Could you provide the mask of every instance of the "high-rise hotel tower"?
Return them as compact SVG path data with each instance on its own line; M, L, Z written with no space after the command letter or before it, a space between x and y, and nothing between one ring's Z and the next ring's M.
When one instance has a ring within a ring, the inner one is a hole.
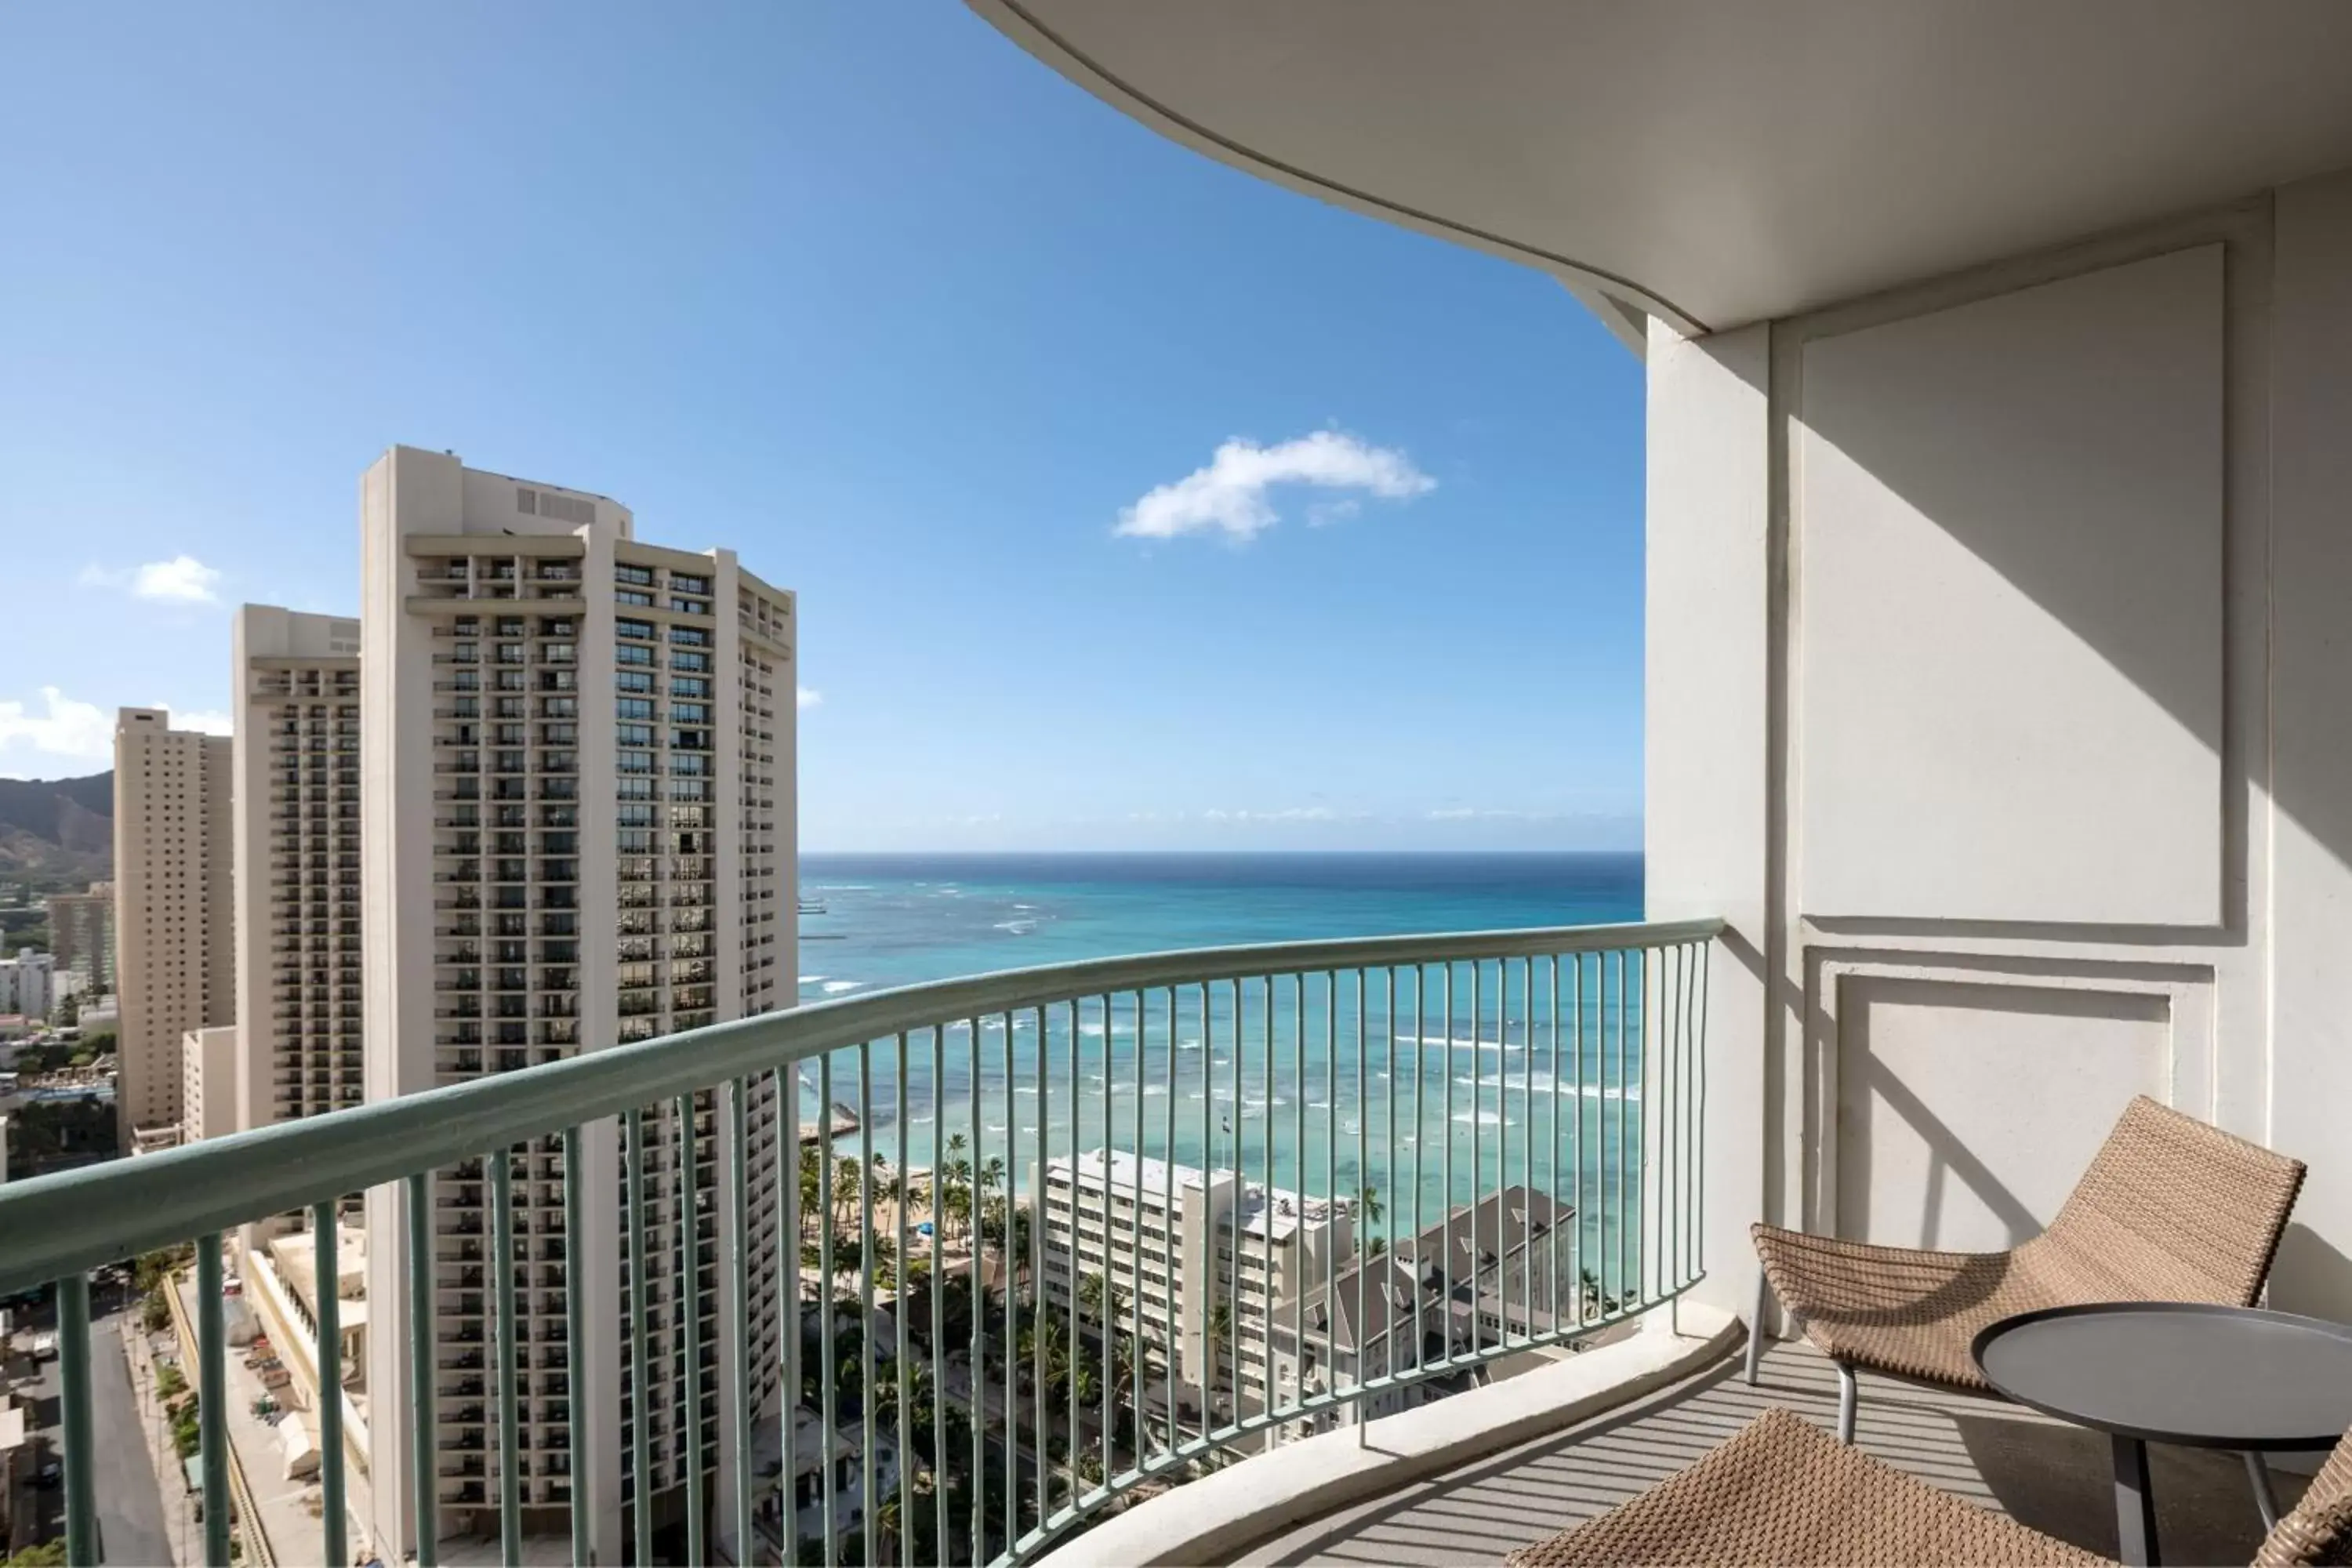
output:
M793 598L740 567L731 549L690 552L639 541L629 510L601 495L464 468L456 456L394 447L362 477L362 799L368 1099L381 1100L792 1005L795 976ZM496 1391L489 1376L495 1268L513 1268L520 1316L522 1495L530 1529L562 1532L573 1485L588 1488L598 1562L623 1560L625 1511L644 1489L658 1523L682 1510L690 1436L686 1322L694 1314L706 1357L700 1398L713 1521L729 1519L721 1394L739 1345L763 1358L754 1386L772 1384L774 1258L755 1252L751 1323L723 1323L724 1121L703 1097L694 1169L679 1168L679 1128L667 1111L648 1113L647 1301L654 1349L644 1398L630 1396L618 1130L593 1125L585 1141L585 1228L565 1235L560 1140L513 1152L515 1257L490 1257L486 1174L476 1161L432 1181L434 1475L416 1476L404 1194L393 1187L371 1194L368 1297L373 1496L379 1542L395 1552L410 1549L415 1486L436 1488L444 1533L491 1530L499 1494ZM751 1235L772 1248L779 1108L756 1097L751 1120ZM566 1292L585 1302L584 1388L568 1385ZM589 1453L568 1451L571 1399L589 1401ZM650 1474L627 1473L637 1419L648 1423Z

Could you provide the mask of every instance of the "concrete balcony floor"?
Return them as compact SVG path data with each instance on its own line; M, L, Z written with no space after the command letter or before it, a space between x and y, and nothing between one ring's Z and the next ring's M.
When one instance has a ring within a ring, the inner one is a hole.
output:
M1772 1404L1788 1407L1834 1431L1837 1390L1832 1364L1807 1344L1779 1344L1767 1352L1759 1386L1747 1386L1737 1355L1657 1394L1576 1426L1454 1469L1389 1498L1344 1509L1261 1543L1234 1559L1247 1565L1486 1563L1603 1511L1692 1463ZM1857 1440L1874 1455L1946 1490L2110 1558L2116 1550L2107 1438L2000 1401L1933 1391L1864 1374ZM2156 1447L2150 1450L2162 1554L2171 1563L2248 1563L2263 1531L2238 1455ZM2300 1495L2305 1478L2281 1471L2274 1478L2283 1509Z

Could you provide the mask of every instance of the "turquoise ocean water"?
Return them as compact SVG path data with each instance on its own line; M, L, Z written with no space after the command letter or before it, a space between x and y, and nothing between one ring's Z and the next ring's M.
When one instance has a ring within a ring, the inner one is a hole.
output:
M1356 974L1132 994L980 1021L976 1058L969 1023L909 1037L902 1121L896 1045L837 1053L831 1062L830 1099L868 1108L866 1131L837 1144L919 1168L955 1133L1022 1181L1036 1155L1110 1146L1323 1194L1378 1190L1383 1215L1372 1231L1403 1234L1500 1183L1525 1182L1582 1200L1583 1231L1594 1250L1641 1149L1639 1019L1618 998L1640 994L1640 977L1590 959L1410 970L1368 975L1360 999ZM803 1002L1002 969L1196 946L1622 921L1641 918L1641 858L1622 854L1168 854L1162 855L804 856L801 921ZM825 1091L812 1066L803 1102L812 1119Z

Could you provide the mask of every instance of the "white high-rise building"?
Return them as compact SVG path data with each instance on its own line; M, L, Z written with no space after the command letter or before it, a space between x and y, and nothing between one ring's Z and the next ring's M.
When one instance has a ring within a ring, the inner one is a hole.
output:
M183 1117L184 1038L189 1032L235 1022L232 853L230 739L173 727L164 709L121 709L115 731L114 835L117 975L120 1011L117 1112L121 1146L127 1152L176 1142Z
M790 1005L795 994L793 598L743 570L730 549L693 553L639 542L630 511L605 497L464 468L455 456L394 447L362 479L362 824L368 1099L376 1100ZM598 1561L620 1562L637 1479L626 1473L634 1408L646 1413L656 1522L682 1512L687 1466L679 1265L693 1258L688 1298L719 1360L702 1373L702 1404L713 1521L729 1520L720 1391L735 1375L733 1346L769 1359L757 1385L773 1380L772 1200L778 1115L763 1091L752 1105L753 1322L725 1323L717 1242L727 1221L723 1121L701 1097L699 1158L688 1176L672 1156L679 1132L667 1110L648 1115L647 1297L656 1342L646 1399L628 1399L619 1137L613 1126L591 1127L582 1175L589 1218L581 1235L564 1234L560 1141L516 1151L513 1158L527 1529L563 1531L573 1485L588 1488ZM436 1486L445 1533L492 1529L498 1489L485 1175L476 1162L434 1180L436 1476L411 1473L410 1337L404 1198L394 1188L371 1194L369 1268L372 1492L379 1545L394 1554L411 1548L414 1486ZM584 1389L568 1386L566 1291L585 1300ZM570 1398L588 1401L591 1452L568 1451Z
M360 850L360 626L356 620L247 604L234 622L235 733L233 751L237 1042L230 1125L243 1130L358 1104L362 1100L362 905ZM218 1126L221 1107L207 1120Z
M1097 1147L1071 1157L1056 1155L1032 1171L1033 1189L1042 1197L1041 1295L1049 1307L1066 1311L1087 1275L1102 1275L1127 1311L1140 1308L1140 1338L1171 1363L1197 1393L1234 1396L1237 1373L1244 1397L1262 1385L1266 1363L1266 1338L1275 1306L1322 1286L1328 1272L1353 1248L1353 1218L1349 1205L1246 1181L1229 1168L1213 1172ZM1225 1342L1207 1331L1220 1302L1228 1303Z
M17 951L14 957L0 958L0 1014L21 1015L29 1019L46 1019L60 1001L77 991L79 978L72 970L58 968L51 952L26 947Z

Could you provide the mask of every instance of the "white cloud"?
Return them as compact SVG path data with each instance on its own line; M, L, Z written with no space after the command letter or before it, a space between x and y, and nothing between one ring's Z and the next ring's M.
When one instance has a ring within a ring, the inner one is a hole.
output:
M182 554L166 561L146 563L124 571L89 565L82 571L79 581L86 585L121 589L138 598L160 602L187 604L218 604L216 591L224 574L190 555Z
M1433 490L1436 483L1398 449L1370 446L1343 432L1322 430L1268 447L1237 437L1219 446L1210 464L1178 480L1157 487L1123 511L1114 531L1120 536L1161 539L1194 532L1221 531L1233 540L1245 542L1278 521L1266 493L1276 485L1297 484L1330 490L1362 491L1381 499L1405 500ZM1312 522L1334 521L1357 503L1352 497L1310 508Z
M172 719L173 728L198 731L215 736L229 736L234 734L234 720L232 714L217 711L200 710L185 712L173 712Z
M821 705L824 700L821 691L803 687L796 687L796 710L806 710Z
M23 749L49 758L107 766L112 764L113 724L111 716L93 704L68 698L56 687L45 687L39 693L39 711L22 700L0 700L0 756Z
M1214 823L1323 823L1343 821L1358 822L1370 820L1370 813L1355 812L1341 813L1328 805L1317 805L1267 810L1212 808L1200 813L1202 820Z

